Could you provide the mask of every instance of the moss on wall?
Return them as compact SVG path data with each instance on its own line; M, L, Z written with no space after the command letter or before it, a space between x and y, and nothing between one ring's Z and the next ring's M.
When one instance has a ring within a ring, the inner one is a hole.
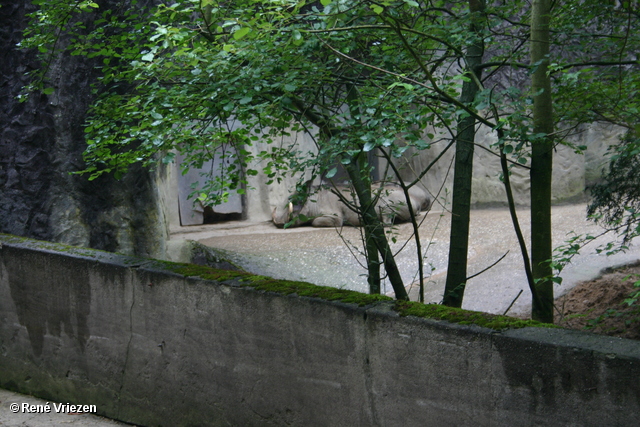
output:
M558 327L554 325L543 323L537 321L521 319L502 315L497 315L481 312L472 311L435 304L423 304L418 302L404 301L396 301L393 308L402 316L413 316L446 321L466 325L475 325L496 330L513 329L528 327Z
M385 295L371 295L349 290L323 286L318 286L310 283L297 281L279 280L263 276L253 275L245 272L213 269L209 267L189 264L171 264L170 269L174 272L187 277L195 276L207 280L222 282L233 282L242 286L248 286L259 290L278 293L285 295L295 294L299 296L313 297L331 301L338 301L365 306L382 301L392 301L393 299ZM536 321L465 310L434 304L424 304L417 302L395 301L393 309L402 316L413 316L451 322L466 325L475 325L496 330L513 329L528 327L555 327L554 325L541 323Z
M386 301L390 302L395 300L385 295L372 295L344 289L317 285L300 281L281 280L253 274L243 271L219 269L201 265L137 258L122 256L121 260L125 266L138 266L142 262L151 267L169 271L187 277L196 277L206 280L237 286L250 287L257 290L285 295L295 295L358 305L362 307ZM448 307L436 304L425 304L407 301L395 301L392 308L401 316L413 316L451 322L466 325L475 325L496 330L513 329L528 327L557 327L539 322ZM34 248L61 252L72 255L95 258L101 255L115 256L111 253L92 249L80 248L63 244L39 241L0 233L0 243L25 245Z
M280 280L240 271L222 270L191 264L174 264L169 268L174 272L189 277L199 277L206 280L211 280L219 282L232 282L238 285L250 287L259 290L287 295L294 294L301 296L318 298L330 301L340 301L346 303L352 303L364 306L380 301L389 301L393 299L384 295L370 295L344 289L324 286L318 286L310 283L298 281Z

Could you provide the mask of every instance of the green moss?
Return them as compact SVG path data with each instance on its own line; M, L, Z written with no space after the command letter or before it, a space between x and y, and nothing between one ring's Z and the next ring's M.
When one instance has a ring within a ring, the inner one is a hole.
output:
M357 304L362 307L379 301L392 300L392 298L382 295L370 295L348 290L316 285L310 283L297 281L279 280L264 276L256 275L240 271L222 270L204 266L189 264L169 264L169 270L187 277L198 277L219 282L232 281L242 286L251 287L258 290L273 292L285 295L295 294L299 296L313 297L331 301L338 301Z
M338 301L357 304L361 306L372 304L379 301L392 300L391 298L383 295L371 295L349 290L335 288L331 287L314 285L306 282L279 280L260 276L254 276L245 283L253 288L261 290L280 293L286 295L291 294L295 294L299 296L313 297L331 301Z
M215 269L210 267L192 264L180 263L166 263L166 266L172 271L187 277L191 277L196 276L208 280L223 282L235 279L245 278L251 276L249 273L239 271Z
M379 301L392 301L393 299L384 295L370 295L348 290L316 285L310 283L298 281L280 280L239 271L221 270L199 265L166 263L170 270L176 273L189 277L196 277L219 282L231 281L242 286L247 286L259 290L287 295L294 294L300 296L312 297L330 301L338 301L366 306ZM394 308L401 316L414 316L447 321L460 324L472 324L497 330L512 329L527 327L555 327L555 326L534 321L465 310L439 305L427 305L417 302L395 301Z
M0 238L1 238L3 242L10 244L11 243L22 243L30 239L27 238L8 234L0 233Z
M460 324L468 325L472 324L496 330L513 329L528 327L548 327L555 328L555 325L542 323L532 320L526 320L510 317L466 310L434 304L424 304L416 302L404 301L395 301L394 309L402 316L413 316L447 321Z
M32 248L42 249L54 251L92 258L96 257L98 252L112 255L112 253L106 251L95 249L79 247L61 243L37 240L23 237L4 234L0 234L3 242L10 244L26 244Z

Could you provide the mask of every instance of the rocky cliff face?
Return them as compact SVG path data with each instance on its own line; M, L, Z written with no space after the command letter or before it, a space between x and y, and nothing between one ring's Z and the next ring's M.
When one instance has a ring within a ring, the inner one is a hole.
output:
M22 31L28 22L25 16L33 7L28 0L2 1L0 9L0 61L2 65L0 77L0 232L143 256L161 256L167 235L163 215L158 202L155 174L141 169L134 169L119 182L109 175L89 183L86 177L70 174L83 168L82 155L85 145L83 127L86 111L92 99L91 86L97 76L94 62L83 57L61 54L53 60L48 77L56 92L52 95L32 96L27 102L21 103L15 98L29 79L25 73L39 66L35 53L17 49L16 44L22 39Z

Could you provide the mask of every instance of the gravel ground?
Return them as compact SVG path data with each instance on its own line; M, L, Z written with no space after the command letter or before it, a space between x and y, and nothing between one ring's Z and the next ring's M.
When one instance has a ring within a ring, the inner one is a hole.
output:
M365 269L362 265L360 228L346 227L340 230L306 227L287 230L277 229L270 223L253 223L239 222L189 228L185 227L171 237L176 240L187 239L194 240L222 251L232 260L250 272L285 279L302 280L321 285L333 286L367 292ZM515 235L507 208L472 210L468 275L473 275L483 270L507 254L496 266L468 281L463 308L501 314L505 312L521 291L523 292L510 309L509 314L526 316L530 310L530 296ZM450 214L445 212L429 212L420 226L420 235L424 257L425 285L425 302L440 302L444 287L444 279L446 275ZM610 257L596 254L594 250L598 243L592 243L583 250L562 273L563 281L555 290L557 296L564 294L579 282L596 277L602 268L632 262L640 258L640 252L636 246L626 253ZM573 234L598 234L602 229L585 219L586 206L582 204L553 207L554 247L561 245ZM418 300L416 243L412 240L407 242L412 233L411 224L401 224L387 231L397 240L392 249L400 252L396 259L413 300ZM518 211L524 236L529 236L528 209ZM386 283L385 292L391 292L390 286ZM606 242L605 237L597 241Z

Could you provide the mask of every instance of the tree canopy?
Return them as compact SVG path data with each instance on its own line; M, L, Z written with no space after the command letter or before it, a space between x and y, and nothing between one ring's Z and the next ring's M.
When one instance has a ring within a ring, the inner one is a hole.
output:
M387 160L380 177L400 178L394 160L408 153L434 148L442 133L450 135L440 153L446 151L463 131L471 131L465 140L472 146L476 126L487 125L500 136L492 151L504 159L502 173L508 186L509 167L529 167L532 147L541 147L545 156L581 124L600 120L627 127L632 142L620 146L619 158L636 159L638 111L638 12L630 4L587 0L553 3L543 15L549 22L548 50L529 62L532 11L527 2L515 2L379 0L263 1L176 0L172 3L124 1L116 6L93 1L51 2L36 0L38 7L22 46L40 49L45 64L34 78L34 87L49 95L54 89L46 81L46 61L58 50L101 60L102 76L95 87L96 100L88 115L85 159L90 179L108 172L119 178L133 163L173 162L177 151L186 157L183 167L200 167L205 161L221 156L227 159L225 173L210 177L198 196L206 205L224 201L229 191L246 191L247 176L264 172L270 180L279 180L284 174L310 170L311 175L330 180L342 166L354 185L362 215L375 204L369 197L375 156ZM381 224L372 217L365 225L372 271L380 253L390 275L393 268ZM308 154L281 142L281 136L304 131L314 138L316 150ZM552 96L546 127L535 124L532 107L541 94ZM549 86L531 85L528 79L544 66ZM414 185L428 171L423 169L409 185ZM402 295L402 282L394 284L397 295ZM543 259L550 262L551 254L545 249ZM531 180L537 180L542 173L534 172ZM550 173L550 162L541 169Z

